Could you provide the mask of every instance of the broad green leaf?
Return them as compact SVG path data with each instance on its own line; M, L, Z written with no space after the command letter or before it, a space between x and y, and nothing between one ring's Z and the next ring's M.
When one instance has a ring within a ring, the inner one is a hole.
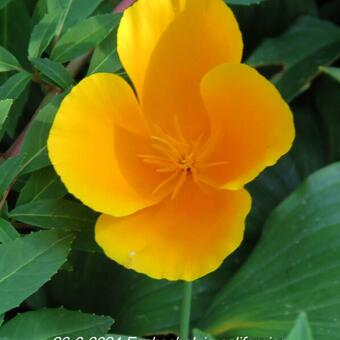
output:
M265 337L269 334L273 337L284 337L289 331L299 312L303 310L309 314L310 324L316 339L337 339L340 331L340 323L333 321L338 312L338 294L340 287L340 273L338 260L340 255L340 241L338 234L340 223L340 163L335 163L313 174L295 191L274 210L267 221L261 239L247 261L215 298L203 317L201 325L202 329L218 338L222 337L245 336L250 334L254 337Z
M15 71L22 71L23 69L14 55L12 54L7 50L1 46L0 47L0 72Z
M59 63L46 58L42 59L37 58L33 58L31 61L35 67L42 73L43 79L62 89L66 89L73 85L73 80L70 74L63 65Z
M255 51L246 62L255 67L277 65L282 67L282 71L275 75L272 80L277 86L284 97L289 101L293 99L308 88L311 82L320 72L319 67L330 64L340 56L340 28L328 22L310 17L303 17L296 22L294 26L281 36L277 38L271 38L264 41Z
M16 230L9 222L2 218L0 218L0 243L2 243L4 244L12 241L20 237L20 235Z
M287 340L313 340L312 334L311 331L306 314L305 313L301 313L298 318L292 330L289 334L287 338Z
M72 234L63 232L59 230L52 230L48 231L36 232L24 237L19 238L9 243L0 246L0 314L17 306L52 277L66 260L70 247L73 236Z
M46 14L37 25L33 28L29 42L28 53L29 58L40 57L43 52L47 49L55 35L58 23L60 16L60 11L54 11L54 12Z
M24 172L26 173L34 171L50 165L50 163L47 152L47 140L50 128L54 118L56 112L63 97L62 95L58 95L53 98L50 102L39 111L37 115L34 119L25 137L23 144L21 148L21 153L24 154L25 167Z
M83 313L79 311L72 311L61 308L56 309L44 309L24 313L18 315L3 325L0 329L0 336L7 336L14 340L60 340L69 337L72 339L95 339L104 339L103 337L113 324L113 320L109 317Z
M263 227L263 224L269 214L285 197L289 195L304 178L327 164L327 156L322 127L320 126L318 114L311 105L301 103L299 106L292 106L295 116L296 138L293 146L289 153L280 159L276 165L265 169L254 181L247 185L253 199L251 212L247 219L246 236L253 240L257 239Z
M193 332L193 337L197 340L216 340L211 335L204 332L199 329L195 328L194 330L193 328L192 334Z
M8 190L14 180L18 175L22 169L23 167L23 158L20 154L18 156L10 158L6 160L0 164L0 197L2 197L4 193Z
M88 75L100 72L104 72L115 73L122 68L117 52L116 46L117 42L117 31L113 30L95 49L89 66Z
M61 62L66 62L85 53L96 46L118 25L120 18L120 14L104 14L102 15L98 15L84 20L67 30L61 37L53 49L51 57L56 61Z
M81 204L64 199L60 199L58 200L40 200L34 201L15 207L9 214L10 217L18 221L43 228L56 228L76 230L79 231L93 227L98 215L88 208Z
M95 10L104 0L47 0L48 7L48 11L53 12L57 10L61 11L61 14L57 29L57 37L65 30L73 26L79 22L85 19L92 14Z
M12 76L4 83L0 87L0 99L17 99L23 92L31 80L31 74L27 72L23 71L17 73Z
M323 80L318 83L315 89L315 97L316 105L321 115L323 126L326 132L327 148L329 161L335 161L340 159L340 115L339 111L340 105L340 83L330 78L325 77Z
M16 203L17 206L22 205L26 203L39 200L52 199L58 199L66 196L67 190L61 181L59 177L55 172L52 167L47 167L49 168L44 168L33 173L24 186L21 191Z
M59 304L71 309L79 308L97 313L110 315L116 320L113 331L119 334L131 334L135 335L175 333L179 331L179 312L181 304L183 287L182 282L171 282L164 280L154 280L134 272L125 269L103 255L98 253L89 253L73 252L73 272L61 271L48 285L48 295ZM193 323L199 319L216 292L231 277L231 273L239 266L241 254L234 254L221 270L194 282L193 295L192 318ZM106 303L109 295L111 304ZM92 290L95 284L97 290Z
M11 99L6 99L4 100L0 100L0 141L1 141L3 134L4 131L3 130L4 124L8 116L10 110L13 103L13 100Z
M339 82L340 82L340 68L336 67L320 67L320 70L324 73L330 76Z

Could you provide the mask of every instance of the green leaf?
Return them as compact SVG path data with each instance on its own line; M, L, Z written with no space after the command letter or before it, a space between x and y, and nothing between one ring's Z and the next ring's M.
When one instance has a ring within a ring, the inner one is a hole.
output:
M326 74L330 76L334 79L340 82L340 68L334 67L320 67L320 71L321 71Z
M22 71L23 69L16 58L16 57L7 50L1 46L0 47L0 72L15 71Z
M9 214L10 217L18 221L43 228L58 228L75 230L79 231L93 227L98 215L84 205L64 199L57 200L45 200L33 201L26 204L15 207Z
M4 131L3 130L4 124L8 116L10 110L13 103L13 100L9 99L4 99L6 100L0 100L0 141L1 141L3 134Z
M30 16L26 6L26 3L21 0L12 0L7 6L0 11L0 23L1 27L0 34L0 45L14 55L19 61L24 66L28 65L27 60L27 51L29 36L31 29Z
M265 1L269 1L267 0L225 0L226 3L230 5L247 5L258 5Z
M23 71L17 73L12 76L4 83L0 87L0 99L17 99L23 92L24 91L31 80L31 74L27 72Z
M7 6L12 0L0 0L0 10Z
M278 65L282 67L282 71L275 75L272 80L277 86L284 97L289 101L293 99L308 88L311 82L320 72L319 67L330 64L340 56L340 29L331 23L310 17L303 17L297 21L291 29L278 38L271 38L264 41L255 51L246 62L251 65L257 67L263 66Z
M23 144L21 148L21 153L24 154L25 167L23 172L26 173L34 171L50 165L50 163L47 152L47 140L49 133L50 128L54 119L55 114L64 95L58 95L53 98L50 102L39 111L37 115L34 119L25 137Z
M101 253L89 253L73 252L73 272L60 272L48 285L48 295L59 304L71 309L79 308L92 311L98 314L105 314L112 315L115 319L114 332L120 334L131 334L138 335L147 334L176 333L179 329L179 319L178 315L182 299L182 282L171 282L164 280L154 280L132 271L127 270L106 257ZM234 269L239 267L240 255L235 253L222 268L223 269L193 282L193 296L192 319L193 324L198 320L216 292L230 277ZM109 295L111 304L106 303ZM92 290L95 284L97 290Z
M313 340L312 334L311 331L306 314L305 313L301 313L298 318L292 330L289 334L287 338L287 340Z
M111 334L107 334L105 340L146 340L146 339L134 336L129 335Z
M16 230L9 222L2 218L0 218L0 243L2 243L4 244L12 241L20 237L20 235Z
M299 312L303 310L309 313L310 323L316 338L337 339L340 329L340 324L333 321L338 309L338 294L340 287L340 274L338 261L340 254L340 241L338 234L340 223L340 163L336 163L321 170L312 175L272 213L267 221L262 237L248 260L212 302L202 320L201 328L216 337L235 336L245 336L250 334L254 337L265 337L269 334L273 337L284 337L289 331Z
M73 80L70 74L63 65L59 63L46 58L42 59L37 58L33 58L31 61L35 67L39 70L44 77L44 79L56 86L62 89L66 89L73 85Z
M79 22L85 19L92 14L95 10L104 0L48 0L48 11L53 12L57 10L61 10L61 14L57 30L57 37L65 30L73 26Z
M21 191L16 203L17 206L22 205L26 203L39 200L52 199L58 199L66 196L67 190L61 181L59 177L55 172L52 167L48 167L37 171L33 173L26 183Z
M323 80L318 83L315 89L315 99L316 105L321 115L321 117L326 134L328 157L329 161L335 161L340 159L340 116L339 112L340 102L340 83L330 78L325 77Z
M59 338L66 339L66 337L73 339L90 339L90 337L102 338L110 328L113 323L112 318L105 316L101 316L90 314L86 314L79 311L71 311L61 308L56 309L44 309L24 313L18 315L3 325L0 329L0 336L7 336L14 340L58 340Z
M9 243L0 246L0 314L17 306L52 277L66 260L70 247L73 236L72 234L63 232L59 230L53 230L49 231L37 232L24 237L19 238Z
M37 25L33 28L29 42L28 53L29 58L40 57L43 52L45 51L52 41L53 37L55 36L58 23L60 16L60 11L54 11L56 12L46 14Z
M105 14L101 15L98 15L82 21L65 32L53 49L51 57L56 61L61 62L66 62L85 53L99 44L118 24L121 16L118 14Z
M195 330L194 328L192 332L193 337L197 340L216 340L211 335L204 332L199 329L195 328Z
M20 172L22 168L23 161L23 157L19 154L18 156L10 158L6 160L2 163L0 165L0 197L2 197L5 192L11 185L14 180Z
M117 31L113 30L106 38L103 42L96 47L92 56L88 72L88 75L95 73L102 72L115 73L122 68L117 52L116 46L117 44Z

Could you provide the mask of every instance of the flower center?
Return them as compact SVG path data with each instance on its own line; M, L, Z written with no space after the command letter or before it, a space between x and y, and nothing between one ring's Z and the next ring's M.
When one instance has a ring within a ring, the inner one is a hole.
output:
M171 194L171 199L174 199L178 194L184 185L187 178L191 177L194 182L198 184L203 184L213 185L208 179L203 177L199 172L200 169L228 164L226 161L220 162L202 163L198 161L197 157L200 152L202 152L202 146L203 134L195 142L188 142L184 137L179 127L177 133L178 136L175 138L165 132L158 126L154 126L154 134L150 137L152 146L155 151L155 154L143 154L137 155L144 163L149 164L155 167L155 171L159 173L168 173L164 180L159 183L153 191L153 194L158 194L161 190L165 190L167 194Z

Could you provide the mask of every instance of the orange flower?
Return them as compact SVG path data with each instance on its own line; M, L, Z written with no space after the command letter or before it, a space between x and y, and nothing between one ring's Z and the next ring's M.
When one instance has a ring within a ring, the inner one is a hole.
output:
M137 96L125 80L114 74L96 74L82 80L64 100L56 116L48 142L49 155L56 170L69 190L85 204L102 213L95 227L96 240L108 257L127 267L155 278L194 280L216 269L226 257L240 245L244 231L244 222L251 205L250 195L242 188L266 167L275 163L291 146L295 134L291 111L273 85L253 69L240 63L242 54L242 38L236 21L230 9L220 0L139 0L124 13L118 32L118 52L123 65L134 85Z

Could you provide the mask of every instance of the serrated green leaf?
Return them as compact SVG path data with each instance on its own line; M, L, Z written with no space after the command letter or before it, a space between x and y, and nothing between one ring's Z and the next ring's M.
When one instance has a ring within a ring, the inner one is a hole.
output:
M17 73L12 76L4 83L0 87L0 99L17 99L23 92L31 80L31 74L27 72L22 71Z
M16 230L9 222L2 218L0 218L0 243L2 243L4 244L12 241L20 237L20 235Z
M13 103L13 100L9 99L4 99L6 100L0 100L0 141L1 141L3 134L4 131L3 130L4 124L8 116L10 110Z
M82 21L65 32L53 49L51 57L56 61L61 62L66 62L85 53L98 45L101 41L105 39L110 32L118 25L120 18L120 14L104 14L102 15L98 15Z
M88 75L100 72L104 72L115 73L122 68L117 52L116 46L117 44L117 31L113 30L95 49L89 66Z
M306 314L305 313L301 313L298 318L292 330L289 334L287 338L287 340L313 340L312 334L311 331Z
M299 311L310 311L310 323L316 338L337 339L340 329L340 324L332 321L338 310L338 301L336 297L340 288L340 273L338 261L340 254L340 241L337 235L340 224L340 163L336 163L321 170L312 175L272 213L267 222L260 241L246 263L213 301L202 320L202 329L218 337L246 336L250 334L254 337L265 337L269 334L273 337L284 337L290 329Z
M310 17L303 17L296 22L288 31L278 38L271 38L264 41L255 51L246 62L255 67L274 65L282 66L282 71L275 75L272 80L277 86L284 97L289 101L293 99L308 88L311 82L320 72L319 67L330 64L340 56L340 29L331 23Z
M22 71L23 69L14 55L12 54L7 50L1 46L0 47L0 72L15 71Z
M328 75L339 82L340 82L340 68L334 67L320 67L320 70L324 73Z
M58 199L66 196L67 190L61 181L59 177L55 172L52 167L48 167L37 171L33 173L24 186L20 192L19 196L16 203L17 206L25 204L29 202L40 200L51 199Z
M93 227L98 215L88 208L81 204L64 199L60 199L58 200L45 200L33 201L23 205L15 207L9 214L10 217L18 221L43 228L53 228L70 229L80 231Z
M27 312L19 315L3 325L0 329L0 336L8 336L13 340L55 340L59 338L67 339L63 337L69 337L73 339L80 337L84 339L90 339L90 337L102 338L110 328L113 323L113 318L106 316L101 316L83 313L79 311L72 311L61 308L56 309L43 309L36 311Z
M66 89L73 85L73 80L70 74L63 65L59 63L46 58L42 59L37 58L33 58L31 61L35 67L39 70L44 77L44 80L46 80L54 85L55 85L62 89Z
M52 230L33 233L27 236L19 238L9 243L0 246L0 313L7 311L17 306L53 276L64 262L65 262L70 249L70 244L73 238L72 234L63 232L59 230Z
M54 12L46 14L37 25L33 28L29 42L28 53L29 58L40 57L43 52L45 51L52 41L56 33L58 23L60 16L60 11L54 11Z

